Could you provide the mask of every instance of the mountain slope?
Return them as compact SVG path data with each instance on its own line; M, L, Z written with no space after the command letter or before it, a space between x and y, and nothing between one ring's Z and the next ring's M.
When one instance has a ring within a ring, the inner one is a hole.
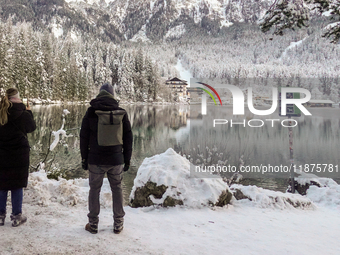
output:
M165 38L178 37L177 31L180 26L181 31L194 31L200 33L205 33L216 35L223 33L223 29L231 25L235 22L246 22L253 23L260 18L273 0L175 0L82 0L0 0L0 13L2 20L7 19L10 15L14 15L13 22L24 21L32 22L35 27L42 28L48 25L51 29L56 23L61 25L65 34L70 30L82 33L91 33L107 40L116 41L127 39L132 39L137 35L142 35L143 40L161 40Z

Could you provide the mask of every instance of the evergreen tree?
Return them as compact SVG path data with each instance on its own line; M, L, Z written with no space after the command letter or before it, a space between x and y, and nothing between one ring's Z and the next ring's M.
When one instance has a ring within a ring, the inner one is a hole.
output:
M136 101L138 101L142 102L146 99L147 95L146 90L146 86L147 80L145 79L145 75L144 58L142 50L141 49L135 54L134 67L133 79L134 85L134 89Z
M313 6L312 10L315 10L321 14L327 12L330 14L330 19L333 23L326 27L326 31L323 36L331 39L331 43L337 43L340 38L340 1L336 0L335 1L331 0L275 0L274 4L270 8L266 13L259 23L260 27L263 32L267 32L273 30L273 35L282 35L286 29L294 29L308 26L308 22L310 19L310 6Z
M27 97L31 97L40 98L42 81L42 73L41 52L39 39L36 36L36 35L33 31L32 27L27 25L27 44L26 42L27 54L26 58L27 60L27 69L28 67L27 74L27 82L30 86L26 89L27 93Z
M39 97L43 99L51 99L52 97L53 72L53 59L52 40L51 35L46 31L45 31L42 37L41 42L41 52L40 61L42 66L41 75L41 81L40 92Z
M151 98L153 102L154 101L157 99L157 96L159 88L159 77L157 68L152 63L151 59L147 58L146 57L145 64L145 73L147 82L147 86L148 96L150 100Z
M31 84L28 78L29 74L29 72L28 68L30 63L29 64L28 57L28 52L26 47L26 43L24 31L25 30L21 29L16 37L16 41L14 46L13 59L13 64L11 69L12 79L16 87L20 92L22 97L27 97Z

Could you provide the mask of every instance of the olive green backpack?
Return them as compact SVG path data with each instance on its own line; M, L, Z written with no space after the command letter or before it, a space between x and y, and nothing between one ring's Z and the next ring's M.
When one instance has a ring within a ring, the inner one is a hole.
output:
M98 134L97 138L98 140L98 144L101 146L109 146L122 145L123 143L123 125L122 120L124 116L127 113L123 110L119 110L107 111L96 110L95 112L98 117Z

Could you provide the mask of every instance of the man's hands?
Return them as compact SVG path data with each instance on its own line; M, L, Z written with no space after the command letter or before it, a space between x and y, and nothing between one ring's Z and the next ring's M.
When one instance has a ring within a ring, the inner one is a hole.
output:
M124 167L123 171L125 172L129 170L130 165L130 161L125 161L124 163Z
M88 164L87 159L82 159L82 167L84 170L88 170Z

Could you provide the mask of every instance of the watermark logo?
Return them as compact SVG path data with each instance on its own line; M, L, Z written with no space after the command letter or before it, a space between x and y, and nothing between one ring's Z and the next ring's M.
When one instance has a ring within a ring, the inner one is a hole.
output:
M202 106L201 111L202 109L202 115L206 115L207 111L207 101L206 94L203 93L202 96L201 100L202 102ZM197 82L197 83L202 85L208 88L215 93L215 94L218 98L221 106L223 105L220 97L216 90L211 86L205 83L201 82ZM201 90L207 93L213 100L215 104L216 105L217 105L216 101L214 97L211 92L206 89L205 89L201 87L196 87L196 88Z
M278 101L280 101L280 105L281 113L280 115L284 116L289 115L289 111L287 115L287 109L291 109L291 107L297 107L300 111L306 115L311 115L311 113L302 105L308 102L311 98L311 93L306 89L302 88L282 87L280 93L278 93L278 88L272 87L272 105L270 109L262 110L255 109L253 99L253 91L250 86L247 90L247 103L249 111L254 114L262 116L269 115L275 112L278 106ZM234 85L219 85L214 88L222 88L227 89L231 92L233 101L233 115L245 115L245 97L243 91L239 88ZM207 115L207 105L206 94L202 94L202 106L201 110L203 115ZM197 82L198 83L209 88L215 93L219 100L221 105L223 104L219 95L213 87L205 83ZM303 94L306 96L303 98L293 98L290 96L292 93L297 94ZM210 95L216 105L216 101L211 93L207 90L200 87L196 87L206 92Z
M180 146L187 147L185 154L190 161L190 176L194 178L208 178L221 176L232 179L241 177L248 178L262 179L265 174L267 178L284 178L293 177L294 172L316 172L322 174L337 174L339 162L335 143L336 137L331 127L336 126L338 118L328 119L337 111L330 109L330 105L322 102L327 100L310 100L319 96L322 84L319 79L271 78L255 78L245 79L226 76L223 80L213 79L191 79L190 84L201 89L189 89L189 95L190 101L188 119L190 119L189 134ZM321 130L319 122L327 128ZM325 143L325 137L329 137L329 144ZM294 149L295 153L299 157L294 158ZM325 109L315 109L314 106ZM325 118L321 117L325 113ZM293 145L298 145L295 149ZM312 133L313 139L310 139Z

